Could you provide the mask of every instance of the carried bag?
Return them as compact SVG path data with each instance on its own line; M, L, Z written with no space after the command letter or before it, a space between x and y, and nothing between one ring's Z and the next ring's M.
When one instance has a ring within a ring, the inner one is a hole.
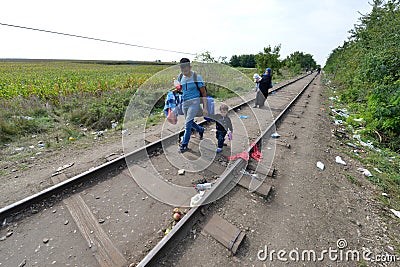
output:
M213 97L209 96L207 96L207 110L209 115L214 115L215 113L214 106L215 102ZM205 116L204 119L208 121L212 121L211 120L209 117Z
M177 120L177 116L174 111L170 108L168 110L167 121L172 124L174 125L177 124L178 118Z

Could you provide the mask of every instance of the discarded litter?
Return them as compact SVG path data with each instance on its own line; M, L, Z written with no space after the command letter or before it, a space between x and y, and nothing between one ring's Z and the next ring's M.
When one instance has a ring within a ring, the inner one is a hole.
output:
M191 198L190 207L193 207L197 205L200 201L203 196L205 191L200 191L200 192Z
M384 192L383 191L382 196L388 197L388 194Z
M178 171L178 175L184 175L185 173L185 169L179 169Z
M113 122L111 125L112 129L115 129L117 127L118 123L119 122Z
M275 138L279 138L281 135L276 132L270 135L272 136L270 137Z
M252 149L253 147L251 154L250 153L251 158L255 159L256 161L261 162L261 161L263 157L263 156L259 150L258 151L258 147L257 142L256 144L255 142L251 144Z
M346 143L346 145L353 148L358 149L358 146L357 146L352 143Z
M354 118L353 120L357 122L362 122L363 120L363 118Z
M169 234L169 233L173 230L169 228L165 230L165 235Z
M198 191L209 189L211 189L212 185L211 183L202 183L204 184L199 184L195 185L195 189Z
M399 218L400 218L400 211L394 210L395 209L390 209L393 213L393 214Z
M373 175L366 169L361 167L357 169L358 171L363 172L364 175L368 177L372 177Z
M382 174L382 171L375 167L374 166L374 170L381 174Z
M239 172L245 175L247 175L258 180L262 179L260 178L259 178L257 173L254 174L250 173L244 169L243 169Z
M347 163L345 161L344 162L340 156L336 156L336 162L343 165L347 165Z
M16 118L28 120L33 120L35 119L29 116L16 116Z
M126 134L128 131L128 129L125 129L121 131L122 135Z
M335 119L334 122L336 125L340 125L343 124L343 120L339 120Z
M317 163L317 167L321 169L322 170L324 170L325 167L323 163L319 161Z
M38 147L41 148L45 147L45 144L41 143L40 144L39 142Z
M22 151L26 148L24 147L19 147L15 148L15 151Z
M242 119L248 119L248 116L244 115L240 115L239 118Z
M173 214L173 218L175 221L179 221L181 219L181 215L180 212L176 212Z
M349 115L346 109L338 110L332 109L332 112L336 113L336 114L345 118L348 118L349 116Z
M56 169L58 170L55 171L59 172L57 171L61 171L70 167L74 165L74 162L67 164L62 166Z

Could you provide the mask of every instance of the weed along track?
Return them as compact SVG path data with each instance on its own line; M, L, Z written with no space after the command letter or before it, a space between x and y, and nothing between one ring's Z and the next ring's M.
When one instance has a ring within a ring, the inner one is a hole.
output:
M67 179L60 174L53 177L54 186L1 209L0 218L2 223L0 249L1 253L0 266L140 266L158 266L163 263L169 266L173 263L167 258L172 248L181 246L180 241L203 231L212 236L233 253L241 249L240 245L246 233L236 223L227 222L214 206L218 204L218 199L229 197L231 190L238 191L238 185L262 196L264 200L270 195L271 187L269 180L273 174L273 159L276 144L287 147L291 144L271 138L272 134L276 132L275 126L281 122L290 108L315 78L314 74L300 77L280 86L274 87L268 99L269 109L252 109L252 100L230 108L229 116L234 124L233 140L226 145L221 153L215 153L215 123L202 121L206 129L203 141L193 134L189 146L189 150L182 154L177 153L177 140L183 131L164 133L159 136L146 135L145 139L148 144L143 147L91 170ZM194 189L195 184L204 182L211 183L211 188L206 190L195 205L190 207L191 198L199 193ZM166 191L157 186L159 180L162 185L173 187L177 191ZM156 199L171 198L172 205ZM181 218L172 218L176 207L175 213L179 213ZM240 194L249 194L245 189ZM140 183L147 181L145 187ZM187 188L180 194L182 188Z

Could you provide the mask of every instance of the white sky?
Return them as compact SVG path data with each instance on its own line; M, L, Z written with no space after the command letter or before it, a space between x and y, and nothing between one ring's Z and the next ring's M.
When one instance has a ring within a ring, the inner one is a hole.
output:
M367 0L231 0L212 0L195 1L155 0L137 1L129 0L99 1L85 0L7 0L1 2L0 13L0 23L17 25L140 45L158 48L196 53L210 51L213 57L226 56L229 60L232 55L256 54L269 45L274 46L281 44L281 59L296 51L312 54L318 64L324 65L328 56L333 49L343 44L349 35L348 31L354 28L361 16L358 11L364 14L369 13L372 9ZM149 60L178 61L183 56L193 59L193 56L106 43L8 27L0 25L0 58L90 59L117 60Z

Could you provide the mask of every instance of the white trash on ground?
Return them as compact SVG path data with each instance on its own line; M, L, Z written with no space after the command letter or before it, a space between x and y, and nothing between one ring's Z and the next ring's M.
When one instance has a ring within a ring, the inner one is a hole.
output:
M395 209L390 209L394 215L398 217L399 219L400 217L400 211L394 210Z
M370 172L370 171L364 168L361 167L357 169L358 171L363 172L364 175L368 177L372 177L373 176Z
M318 165L316 166L322 170L324 170L325 167L323 163L319 161L318 161L316 165Z
M272 136L270 137L275 138L279 138L281 135L276 132L270 135Z
M206 191L200 191L200 192L191 198L190 207L193 207L197 205L203 196L205 192Z
M336 156L336 162L343 165L347 165L348 164L344 161L343 160L340 156Z

